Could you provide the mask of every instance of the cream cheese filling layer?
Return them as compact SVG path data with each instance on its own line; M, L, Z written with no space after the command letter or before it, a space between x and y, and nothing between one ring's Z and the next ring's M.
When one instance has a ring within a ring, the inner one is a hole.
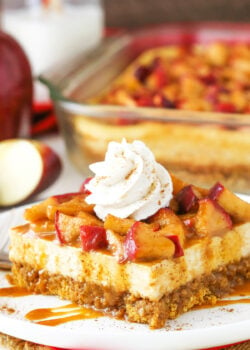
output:
M198 241L185 249L185 253L183 257L145 263L133 263L119 264L113 256L100 251L84 252L80 248L59 245L54 241L49 241L26 234L20 233L14 230L11 233L10 260L19 263L28 264L36 270L45 271L51 274L57 274L68 277L80 282L84 281L107 287L111 287L118 292L128 292L137 297L147 298L153 301L159 300L163 295L171 292L177 288L203 275L209 274L220 267L239 260L250 255L250 223L237 226L222 237L216 236L210 239L205 239Z

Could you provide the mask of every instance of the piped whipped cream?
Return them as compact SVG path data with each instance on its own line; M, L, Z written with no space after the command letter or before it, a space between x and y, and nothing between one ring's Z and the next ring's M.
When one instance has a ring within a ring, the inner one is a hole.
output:
M168 206L172 198L173 186L171 178L168 172L163 166L156 162L154 155L146 146L142 141L135 141L132 143L128 143L123 139L121 143L115 142L110 142L105 156L105 161L95 163L90 165L90 169L95 175L85 187L92 193L86 197L86 203L95 205L94 209L96 214L100 219L104 220L108 214L123 218L130 217L139 221L147 218L155 213L161 208Z

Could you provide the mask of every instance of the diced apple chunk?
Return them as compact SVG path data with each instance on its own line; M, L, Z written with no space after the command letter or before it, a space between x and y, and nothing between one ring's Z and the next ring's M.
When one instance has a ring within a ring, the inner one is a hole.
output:
M51 206L56 204L56 201L51 197L47 199L46 200L32 206L33 207L27 208L24 212L24 219L30 222L35 222L39 220L43 220L47 219L47 208L50 204Z
M158 212L151 217L149 221L152 224L159 224L160 226L160 234L167 235L165 236L173 235L178 236L181 244L182 245L184 244L186 233L186 229L183 223L179 217L169 208L161 208Z
M174 258L176 258L180 257L184 255L184 250L180 242L179 236L175 235L169 235L167 236L175 245L175 249Z
M104 228L107 230L111 230L117 232L122 235L126 235L131 226L135 223L135 220L126 218L124 219L108 214L104 222Z
M192 185L188 185L183 188L177 193L176 198L177 201L179 206L179 211L182 213L186 213L192 211L196 211L198 208L198 201L201 197L201 195L197 189L193 186Z
M71 192L69 193L65 193L57 195L55 195L51 197L57 205L58 204L59 204L67 202L80 195L82 194L79 192Z
M191 184L189 184L178 178L174 175L171 172L171 177L173 184L173 191L174 195L175 195L185 187ZM204 188L192 185L195 189L197 191L203 196L206 196L208 194L208 190Z
M217 203L214 200L207 198L199 200L199 208L197 213L195 216L195 230L198 236L202 237L207 236L221 235L232 228L232 221L228 213Z
M245 202L236 195L230 191L221 184L217 183L210 189L208 197L216 201L220 206L224 208L226 212L230 214L235 222L245 222L250 221L250 203Z
M125 235L121 235L116 232L113 231L109 229L107 230L106 231L106 235L108 244L108 248L111 252L113 256L114 255L119 263L122 263L124 260L125 255L124 250L124 244L126 236Z
M80 236L83 250L86 251L94 250L95 249L106 248L108 244L106 236L106 230L102 227L96 226L84 225L80 227Z
M58 211L57 211L55 215L55 225L57 237L60 243L70 243L76 240L80 235L80 228L82 225L86 225L86 222L88 222L88 219L82 217L70 216L65 214Z
M134 261L148 261L156 259L172 258L175 253L175 244L169 239L158 231L153 231L151 227L144 223L138 221L134 223L127 233L126 239L124 244L125 260Z
M82 211L90 213L93 213L93 205L90 205L85 202L85 195L83 194L77 194L70 198L72 199L65 201L61 203L49 205L47 207L47 215L48 219L53 220L55 216L56 211L59 211L67 215L77 215ZM51 197L54 198L56 197Z

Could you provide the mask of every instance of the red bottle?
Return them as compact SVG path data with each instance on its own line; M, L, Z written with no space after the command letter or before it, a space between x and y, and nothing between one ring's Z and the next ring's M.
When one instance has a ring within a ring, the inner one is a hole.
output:
M28 60L23 50L16 40L9 35L0 30L0 140L19 137L26 137L30 136L31 128L32 106L32 102L33 88L31 68Z

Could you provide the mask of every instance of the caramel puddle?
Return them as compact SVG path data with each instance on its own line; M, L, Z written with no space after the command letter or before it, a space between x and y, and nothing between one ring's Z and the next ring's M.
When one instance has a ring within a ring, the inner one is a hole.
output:
M36 323L37 324L51 326L56 326L70 321L87 319L100 317L104 316L102 312L97 311L87 308L79 306L73 303L68 305L52 308L48 308L36 309L31 311L25 315L25 318Z
M33 294L30 292L25 288L23 287L13 286L12 287L0 288L0 297L20 297L29 295Z

